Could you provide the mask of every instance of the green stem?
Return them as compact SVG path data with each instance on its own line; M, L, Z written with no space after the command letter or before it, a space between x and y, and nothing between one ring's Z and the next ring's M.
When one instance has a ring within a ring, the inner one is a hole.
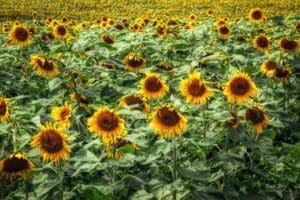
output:
M80 106L80 98L79 94L77 90L77 84L74 76L72 72L69 72L72 80L73 85L74 85L73 89L75 94L77 105L79 108Z
M172 156L173 162L173 168L172 172L173 170L172 176L173 174L173 188L172 192L173 200L176 200L177 199L176 188L175 189L174 184L177 179L177 153L176 142L176 138L173 138L173 142L172 140L173 146L173 158Z
M115 175L116 171L115 166L114 164L112 167L112 200L116 199L115 198ZM113 136L113 159L115 162L116 158L116 146L115 141Z
M61 198L63 200L64 199L63 195L64 185L63 180L64 182L64 175L63 170L61 164L59 168L60 178L60 183L59 187Z

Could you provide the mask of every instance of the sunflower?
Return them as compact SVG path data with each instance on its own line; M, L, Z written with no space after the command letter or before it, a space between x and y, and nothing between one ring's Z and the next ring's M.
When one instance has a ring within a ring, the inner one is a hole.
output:
M218 26L217 30L218 32L218 36L223 39L228 39L230 37L231 33L231 31L229 27L225 25L221 25L223 26Z
M300 48L300 42L298 41L293 40L289 40L285 38L282 38L279 42L280 49L283 51L292 51L299 50Z
M113 150L111 146L107 147L107 154L108 158L112 158L116 160L121 160L124 156L124 154L125 152L123 151L122 150L123 147L129 147L128 150L126 150L126 153L131 153L135 153L138 148L138 146L134 143L132 141L125 139L121 138L117 140L115 144L115 156Z
M162 62L160 62L155 65L155 66L160 69L164 70L169 71L173 69L172 65L168 64L170 63Z
M287 81L290 76L291 76L292 72L290 68L276 68L274 71L273 69L272 76L279 81L280 81L284 82Z
M224 121L223 123L226 125L231 127L235 129L239 126L239 117L236 111L234 110L229 110L229 114L231 115L232 119Z
M144 112L148 112L149 110L149 106L140 96L136 95L127 95L129 96L122 97L119 103L122 106L127 106L138 105L138 107L133 109L137 110L140 110Z
M114 26L114 27L119 30L121 30L125 29L125 28L124 24L120 23L119 23Z
M153 127L155 132L161 137L166 139L174 137L177 137L183 134L183 133L187 128L187 119L183 116L177 111L173 108L169 106L163 106L159 108L152 114L151 118L151 122L150 122Z
M0 96L0 121L5 121L9 119L9 104L8 99L4 98L1 98Z
M104 35L101 36L101 37L104 42L108 44L113 44L114 43L114 39L110 36L106 34Z
M213 10L212 9L208 9L207 11L207 15L210 16L214 15L213 14Z
M53 164L58 164L61 159L66 160L68 159L70 153L70 149L68 143L67 145L68 138L69 137L60 130L62 129L57 128L54 124L48 123L46 123L42 128L39 133L34 136L33 137L31 144L30 144L32 148L39 146L40 146L40 154L43 159L44 163L50 161L55 163Z
M272 75L274 70L276 70L277 67L277 63L273 61L267 60L269 61L265 61L261 66L260 69L262 72L264 74L269 76Z
M56 64L51 60L50 60L38 55L34 55L30 57L32 58L31 59L30 64L32 64L34 69L36 69L38 74L41 76L53 77L58 75L58 69Z
M249 17L250 21L254 22L255 23L260 23L264 21L265 19L265 17L263 11L259 8L253 8L255 9L251 9L249 13Z
M250 98L256 96L257 90L257 88L255 84L251 78L247 74L242 72L237 72L239 73L234 74L230 80L227 83L224 89L224 93L227 97L228 101L238 103L236 104L241 104Z
M180 85L180 89L181 95L185 97L186 101L189 103L197 104L201 104L205 103L208 99L210 97L214 94L213 93L205 84L200 78L200 74L197 72L195 72L189 75L189 79L182 80Z
M0 163L0 172L2 175L2 177L11 182L15 179L17 175L21 176L24 179L26 179L27 175L27 173L35 167L33 163L32 163L30 159L28 159L25 153L12 153L4 158Z
M60 39L64 39L68 37L68 32L66 27L62 24L58 24L54 26L53 30L53 34L55 37L56 38Z
M58 126L59 125L63 127L70 128L71 124L70 122L70 118L72 114L72 107L66 103L62 106L58 107L53 107L51 111L51 114L52 118L58 122Z
M14 25L10 31L8 37L11 40L13 44L18 44L22 46L26 46L30 44L31 40L30 38L30 34L28 30L24 26L20 25Z
M169 91L169 87L165 84L163 80L161 80L159 75L155 73L146 73L146 77L142 80L141 80L140 84L141 86L142 92L145 98L150 99L157 99L161 98Z
M267 37L263 35L259 35L258 37L257 35L253 41L254 48L258 48L257 49L262 51L264 52L268 51L268 50L270 47L269 41Z
M264 111L261 106L255 105L250 108L248 108L245 114L245 119L248 121L250 121L254 129L259 133L261 133L266 126L269 122L269 120L267 116L265 115Z
M146 66L146 60L141 56L134 54L129 54L125 56L123 60L125 64L126 69L128 69L130 71L137 73L138 71Z
M222 18L221 18L217 19L217 21L215 23L215 24L217 27L226 25L226 21Z
M89 101L88 100L84 95L80 94L73 93L69 95L70 99L77 102L77 98L79 102L81 107L87 107L89 105Z
M88 120L88 128L90 132L93 132L100 136L105 144L108 146L113 144L114 143L119 139L126 135L125 126L124 120L118 116L116 112L114 110L106 108L99 108Z
M196 21L197 17L196 15L192 13L191 15L190 13L189 20L190 20L194 21L195 19Z
M168 31L165 27L160 25L161 26L157 26L156 29L156 34L161 37L166 37L168 35Z

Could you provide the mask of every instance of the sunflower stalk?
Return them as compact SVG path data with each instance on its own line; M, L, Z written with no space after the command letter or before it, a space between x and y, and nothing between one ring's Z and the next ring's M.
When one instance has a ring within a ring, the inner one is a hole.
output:
M76 98L76 102L78 107L80 107L80 98L79 94L77 90L77 84L73 73L71 72L69 72L69 73L71 77L72 82L74 86L73 88Z
M172 171L173 173L172 174L173 178L172 193L173 200L176 200L177 199L177 195L176 188L174 185L177 179L177 151L176 142L176 138L173 138L172 142L173 154L172 158L173 162Z
M115 198L115 177L116 169L114 164L112 167L112 182L111 180L112 184L112 199L114 200ZM116 138L112 137L113 145L113 159L115 162L116 158L116 148L115 139Z

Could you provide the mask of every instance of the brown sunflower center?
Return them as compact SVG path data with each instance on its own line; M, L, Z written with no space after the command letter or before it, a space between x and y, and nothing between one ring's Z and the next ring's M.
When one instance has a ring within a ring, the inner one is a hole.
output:
M242 78L238 77L240 78L235 78L230 84L230 89L233 94L238 95L243 95L250 89L250 85L248 81L246 79Z
M201 81L197 79L193 79L193 81L192 79L188 88L189 93L193 96L194 96L198 97L203 95L206 89L204 85L200 82Z
M62 138L56 130L55 130L49 129L51 130L44 131L41 136L40 142L41 144L41 148L45 150L46 152L51 153L56 153L60 151L63 147L63 140Z
M222 26L219 30L219 32L223 35L225 35L229 33L229 31L228 27L224 26Z
M253 11L251 15L252 19L259 20L263 17L263 15L261 11L260 10L256 10L254 11Z
M102 38L104 42L108 43L109 44L113 44L114 42L113 38L109 37L111 36L106 35L105 34Z
M66 35L67 31L65 27L61 25L59 25L56 27L57 33L61 36L62 36Z
M162 87L163 86L160 80L156 77L150 77L148 78L147 78L145 82L145 86L148 91L155 92L159 91Z
M5 159L3 167L3 171L9 173L15 173L20 171L25 170L29 168L29 165L28 160L27 160L23 158L18 158L14 156L11 158L9 158Z
M139 104L140 107L143 108L144 108L145 105L144 104L143 100L138 97L134 96L128 96L124 98L126 105L130 105L128 106L132 105Z
M5 102L3 101L1 101L0 104L0 114L1 116L5 115L7 110L7 106Z
M62 121L68 120L70 112L69 109L66 108L64 109L60 112L60 117Z
M279 78L285 78L289 76L289 70L278 68L276 68L275 72L275 76Z
M295 50L297 47L297 42L293 40L289 40L284 38L284 39L281 40L280 45L283 49L288 50Z
M168 126L173 126L177 124L180 120L180 116L178 114L175 110L170 110L166 107L162 107L164 108L159 109L157 116L160 122L165 125Z
M115 114L108 111L107 111L103 113L98 116L97 121L98 126L102 129L106 131L111 131L117 128L119 123L119 121L117 117L116 118Z
M256 41L257 46L262 47L260 48L264 48L268 47L268 45L269 43L267 38L263 36L261 36L257 38Z
M246 112L246 116L245 114L246 120L247 120L251 121L253 125L260 123L264 120L264 112L259 109L255 108L250 108L252 109L248 109Z
M24 42L28 39L29 35L27 30L21 27L18 27L15 31L15 38L19 41Z
M128 59L128 64L130 67L137 68L143 65L144 61L142 58L132 57L134 58Z
M277 68L277 66L276 62L272 61L267 61L266 64L266 69L269 70L273 70Z
M40 66L43 68L43 69L48 71L52 71L54 68L53 62L49 61L46 59L43 65Z

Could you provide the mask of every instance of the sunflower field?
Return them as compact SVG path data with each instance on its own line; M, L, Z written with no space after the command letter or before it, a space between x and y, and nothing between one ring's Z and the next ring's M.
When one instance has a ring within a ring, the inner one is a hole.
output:
M270 1L262 0L260 5L246 1L242 3L232 0L206 4L205 0L188 2L176 0L173 4L168 1L121 1L115 4L111 1L76 0L73 5L58 1L51 6L51 1L22 1L5 1L0 8L0 199L17 200L21 199L36 200L78 199L97 200L156 200L281 199L295 200L300 198L300 96L300 15L298 1ZM167 10L159 9L159 4Z

